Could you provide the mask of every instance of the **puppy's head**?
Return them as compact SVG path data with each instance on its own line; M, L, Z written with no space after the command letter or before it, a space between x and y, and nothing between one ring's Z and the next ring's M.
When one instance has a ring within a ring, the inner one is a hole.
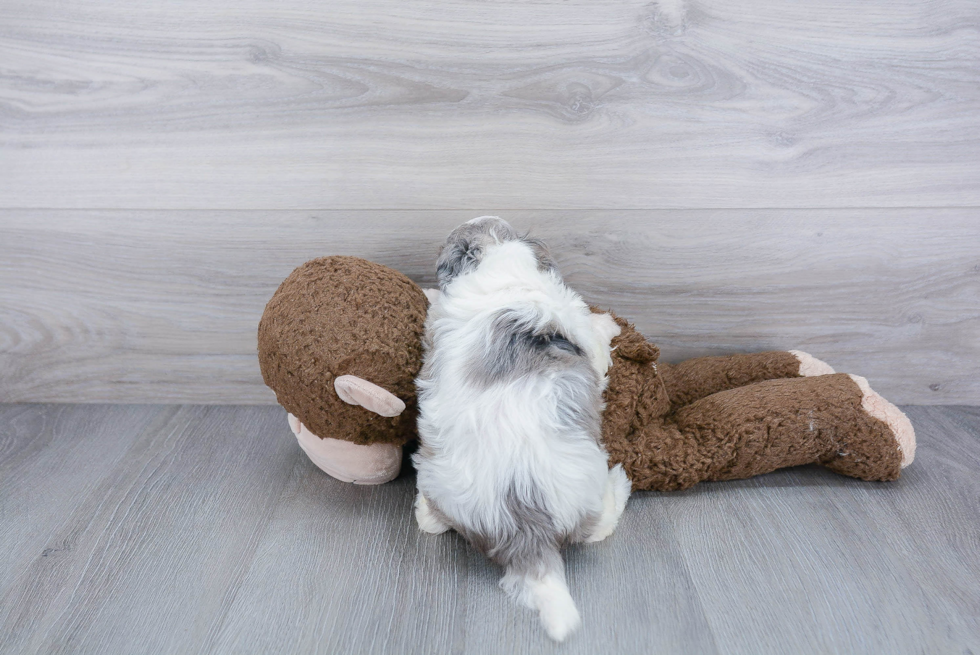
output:
M557 271L555 264L543 242L518 233L508 222L498 217L490 216L483 216L471 220L459 226L450 233L442 249L437 262L437 278L441 289L445 289L455 278L478 268L488 249L496 245L511 241L522 241L531 249L537 259L539 270Z

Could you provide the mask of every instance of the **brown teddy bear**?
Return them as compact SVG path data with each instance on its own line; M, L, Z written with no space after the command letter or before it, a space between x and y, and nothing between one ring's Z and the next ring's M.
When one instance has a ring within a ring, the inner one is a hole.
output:
M915 438L912 425L899 409L874 392L863 378L833 372L827 364L798 351L697 358L674 365L658 363L659 350L623 319L615 317L622 331L614 340L601 436L612 463L622 463L636 490L682 490L700 481L745 478L789 466L817 463L841 474L866 480L894 480L914 458ZM415 437L416 402L414 382L422 363L421 340L428 303L425 291L399 272L355 257L326 257L302 264L282 283L266 307L259 326L259 358L263 377L289 415L289 423L302 448L321 469L341 480L362 484L380 484L398 476L403 445Z
M401 465L403 444L416 437L416 405L414 380L422 363L422 337L428 302L422 290L402 273L356 257L335 256L312 260L297 268L279 287L266 307L258 328L259 363L265 383L276 392L278 402L289 412L289 424L303 449L320 468L340 480L362 484L380 484L396 477Z

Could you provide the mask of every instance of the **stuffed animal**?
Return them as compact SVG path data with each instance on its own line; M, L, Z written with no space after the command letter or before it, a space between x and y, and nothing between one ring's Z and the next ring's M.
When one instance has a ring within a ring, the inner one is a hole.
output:
M335 256L317 259L301 265L281 284L266 307L258 328L259 363L265 383L275 391L279 403L289 412L288 421L302 448L317 466L340 480L362 484L379 484L397 477L402 461L402 446L415 436L416 408L414 380L421 366L423 329L429 302L421 289L404 275L392 269L354 257Z
M701 481L744 478L811 462L845 475L866 480L894 480L914 458L915 438L912 425L899 409L874 392L863 377L835 373L828 365L800 351L779 351L693 359L674 365L658 363L659 350L623 319L614 316L622 331L614 340L601 434L612 463L622 463L635 490L680 490ZM381 484L398 476L404 445L415 436L416 402L414 381L422 362L421 341L428 304L427 293L398 271L354 257L325 257L302 264L281 285L267 305L259 326L259 359L264 381L275 391L301 447L318 467L340 480L362 484Z
M874 392L863 377L835 373L830 366L801 351L780 351L691 359L676 365L657 363L658 349L621 318L615 317L622 333L611 342L614 347L602 427L603 440L612 462L622 463L635 489L679 490L701 481L745 478L792 466L817 463L843 475L868 480L893 480L914 458L915 438L911 423L899 409Z

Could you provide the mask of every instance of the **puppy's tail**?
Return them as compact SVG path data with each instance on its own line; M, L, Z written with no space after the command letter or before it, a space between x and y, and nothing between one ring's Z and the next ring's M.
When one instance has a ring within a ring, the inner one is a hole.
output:
M501 588L517 601L538 612L542 624L549 637L560 642L579 627L581 623L580 615L571 596L565 580L564 568L560 553L556 550L547 559L549 565L542 571L526 571L522 572L511 566L507 567L506 572L500 583Z

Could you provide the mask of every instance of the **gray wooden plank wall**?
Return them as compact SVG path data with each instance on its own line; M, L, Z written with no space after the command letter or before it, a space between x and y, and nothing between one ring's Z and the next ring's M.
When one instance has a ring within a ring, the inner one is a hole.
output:
M0 401L272 403L254 361L254 328L264 302L291 268L314 255L345 253L376 259L429 284L437 243L454 224L477 215L496 212L550 240L571 282L589 298L634 319L670 359L712 353L798 346L869 379L880 392L899 403L980 403L980 6L973 0L900 0L784 2L543 0L419 2L376 0L202 2L4 0L0 2Z
M285 412L277 407L66 405L0 405L0 653L471 653L746 654L959 654L980 652L980 525L977 520L980 408L907 407L920 440L916 460L895 483L867 483L806 466L741 481L703 484L681 493L634 493L615 534L602 543L565 550L570 589L583 616L583 628L560 647L548 641L533 614L508 600L497 584L501 572L453 533L435 536L419 533L412 514L414 476L371 488L339 483L312 466L285 426Z
M716 211L580 211L521 213L514 224L532 226L551 243L568 281L590 300L636 320L638 327L661 345L666 359L727 352L800 347L840 368L867 376L879 391L897 402L952 403L980 400L980 249L980 225L970 210L954 209L921 213L910 210L727 210L721 223ZM457 212L256 212L78 211L22 210L6 212L6 238L0 245L0 287L11 304L0 309L4 365L0 373L6 400L263 403L275 400L262 383L255 354L255 327L266 301L294 266L319 254L355 254L396 267L424 284L434 284L434 259L441 237L468 214Z

